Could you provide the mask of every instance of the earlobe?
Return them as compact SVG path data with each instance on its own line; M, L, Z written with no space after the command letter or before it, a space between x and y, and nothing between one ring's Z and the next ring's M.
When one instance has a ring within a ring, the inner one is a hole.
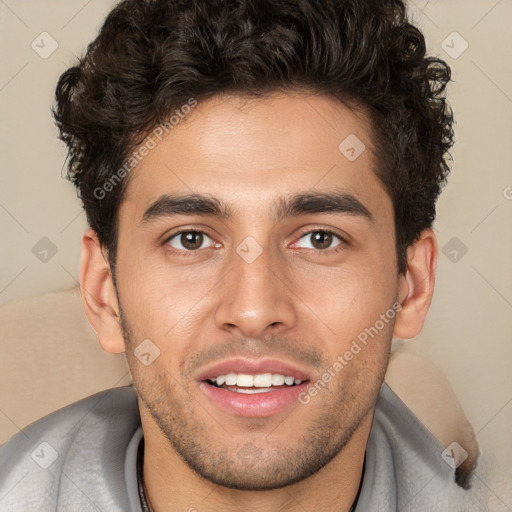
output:
M122 330L120 325L119 306L109 264L96 234L93 230L89 229L82 235L82 250L79 274L79 279L84 310L90 323L97 334L101 345L105 351L112 353L119 353L125 350Z
M436 237L432 229L423 230L418 240L407 249L407 269L399 279L399 301L403 307L396 317L394 329L394 337L401 339L409 339L415 337L421 330L431 303L434 289L438 250Z

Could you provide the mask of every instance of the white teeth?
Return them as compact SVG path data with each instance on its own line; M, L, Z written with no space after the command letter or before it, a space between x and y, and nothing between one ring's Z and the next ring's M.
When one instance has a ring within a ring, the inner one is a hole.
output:
M237 374L233 373L228 373L230 374L225 375L225 384L228 385L236 385L237 383Z
M258 389L250 388L246 389L242 388L235 388L237 389L227 388L233 391L240 393L249 394L264 393L274 391L270 388L262 388Z
M254 387L267 388L272 386L272 374L270 373L264 373L266 374L261 374L254 376Z
M238 374L237 376L236 385L240 387L253 387L254 383L254 377L253 375L245 374Z
M285 382L285 376L278 374L273 374L272 377L272 385L277 386L283 385Z
M226 385L227 386L236 386L244 388L263 388L267 389L273 386L281 386L285 384L289 386L302 384L302 380L296 379L292 376L287 376L280 374L276 374L268 373L253 375L241 373L229 373L225 375L220 375L210 380L218 386ZM250 390L245 390L242 392L254 392Z

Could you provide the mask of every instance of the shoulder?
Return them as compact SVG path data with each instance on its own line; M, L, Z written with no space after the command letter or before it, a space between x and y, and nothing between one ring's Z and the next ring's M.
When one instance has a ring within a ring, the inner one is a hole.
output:
M363 503L370 510L376 509L385 511L398 510L419 512L423 511L446 510L463 512L482 511L480 497L470 490L465 490L456 483L454 464L447 458L445 449L441 443L387 385L383 384L377 401L372 428L368 442L366 454L366 468L363 483L364 494ZM368 509L363 506L362 510Z
M124 462L127 446L141 424L137 404L137 396L132 386L103 391L61 409L31 424L0 447L0 510L56 510L58 505L77 510L95 510L99 509L118 510L117 505L126 503L124 471Z

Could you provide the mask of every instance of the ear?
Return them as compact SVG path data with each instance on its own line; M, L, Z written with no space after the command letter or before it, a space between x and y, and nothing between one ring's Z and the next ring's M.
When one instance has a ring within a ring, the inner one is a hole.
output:
M407 249L407 266L405 272L399 278L399 286L398 299L402 307L396 318L394 329L394 337L401 339L409 339L415 337L421 330L432 300L435 281L435 273L437 265L438 249L437 240L432 228L422 231L418 240Z
M100 343L104 350L110 353L117 353L124 352L125 348L120 323L119 306L110 268L105 250L101 245L95 232L90 228L82 235L82 249L79 273L79 279L83 304L87 318L98 336Z

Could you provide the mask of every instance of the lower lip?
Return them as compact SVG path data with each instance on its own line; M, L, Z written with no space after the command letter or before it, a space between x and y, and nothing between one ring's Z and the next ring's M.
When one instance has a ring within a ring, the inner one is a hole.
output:
M307 389L307 381L291 387L281 388L267 392L251 394L244 394L213 386L205 382L201 382L200 387L209 399L222 410L234 415L246 417L261 417L270 416L283 411L298 401L299 394Z

